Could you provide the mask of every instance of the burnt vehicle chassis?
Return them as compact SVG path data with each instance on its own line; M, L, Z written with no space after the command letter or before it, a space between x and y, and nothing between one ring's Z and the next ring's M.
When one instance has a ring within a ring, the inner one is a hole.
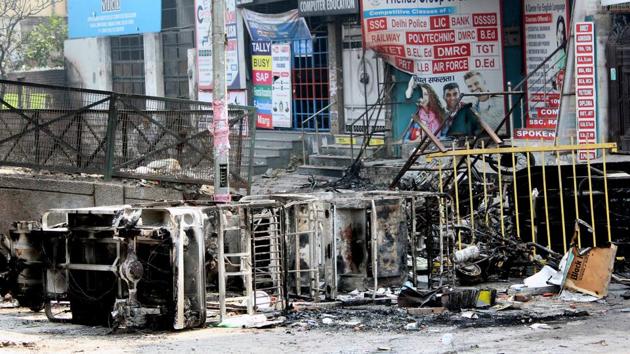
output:
M137 208L129 206L92 208L52 210L44 214L41 226L32 222L17 223L8 240L4 240L5 247L14 256L6 276L6 286L21 303L35 310L50 306L50 301L68 301L72 314L72 323L118 327L171 326L177 329L200 326L205 323L205 232L203 219L207 219L206 208L196 207L157 207ZM58 320L47 307L46 312L51 320Z
M207 202L166 202L150 204L70 209L52 209L43 215L41 224L34 222L16 222L9 235L0 239L0 290L11 292L21 305L36 310L45 309L51 321L70 321L55 315L51 303L67 303L74 323L125 328L155 327L181 329L203 326L214 309L219 320L226 316L226 307L236 304L249 313L256 311L281 311L287 309L291 298L313 300L334 299L339 292L401 285L415 267L408 268L408 258L425 249L436 258L448 253L453 236L444 234L441 227L420 228L421 216L428 212L427 198L434 198L438 203L444 196L410 192L369 192L340 194L333 193L257 196L226 204ZM452 222L452 215L440 217L440 225Z

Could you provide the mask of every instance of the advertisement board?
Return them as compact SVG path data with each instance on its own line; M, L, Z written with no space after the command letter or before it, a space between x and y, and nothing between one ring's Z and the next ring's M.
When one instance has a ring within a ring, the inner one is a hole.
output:
M291 45L288 43L273 43L271 47L272 67L272 123L274 127L290 128L292 125L292 113L291 61Z
M269 129L273 128L272 119L272 86L273 82L272 69L271 42L266 41L262 42L252 42L252 57L253 93L253 97L254 105L257 109L257 127L262 128Z
M503 91L504 85L501 18L501 5L499 0L460 0L430 1L414 0L406 1L362 0L362 30L366 47L376 52L397 69L414 75L413 82L409 82L408 99L412 91L422 89L423 97L430 97L418 104L431 116L441 121L450 112L458 109L456 97L461 93L478 93ZM490 94L466 98L492 128L496 128L505 117L505 97ZM506 134L505 126L501 133Z
M300 17L297 9L277 14L264 14L245 9L239 9L242 15L248 29L252 42L257 41L291 41L303 39L311 39L310 31L303 17Z
M226 3L225 31L227 39L227 45L225 53L226 77L226 84L230 90L245 89L245 72L243 38L243 30L242 21L236 9L236 0L227 0ZM199 89L204 90L211 90L213 81L212 58L212 31L211 0L195 0L196 25L195 30L197 54L197 63L198 81Z
M574 27L575 43L575 78L577 130L577 138L578 144L589 144L597 142L597 94L595 56L595 44L594 39L595 35L594 22L577 22ZM591 150L580 150L578 153L578 159L582 161L596 157L595 151Z
M527 84L527 103L528 107L526 125L527 129L536 129L553 130L553 134L545 134L554 138L560 103L560 94L565 73L567 53L565 49L557 49L568 40L569 19L568 12L568 0L525 0L523 4L524 15L523 22L524 26L526 74L530 75ZM547 62L542 69L536 70L553 52L557 51Z
M157 32L161 32L161 1L147 0L68 0L67 4L68 16L68 34L71 39L77 38L111 36Z
M257 109L257 127L269 129L277 127L290 128L292 124L292 99L291 66L292 62L291 43L298 43L311 42L311 35L304 18L300 17L297 10L293 10L278 14L266 14L258 13L245 9L240 9L252 40L252 53L253 97L254 105Z
M359 11L359 7L358 0L298 0L298 10L300 15L305 17L312 16L322 16L348 14L357 14Z

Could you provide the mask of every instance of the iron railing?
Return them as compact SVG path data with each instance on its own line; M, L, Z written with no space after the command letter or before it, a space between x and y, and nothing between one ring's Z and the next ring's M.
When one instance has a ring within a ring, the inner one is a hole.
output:
M213 141L210 129L212 124L212 103L157 97L121 94L108 91L91 90L0 80L0 165L25 167L40 170L73 173L102 174L106 180L116 177L138 178L171 182L213 184ZM237 187L246 187L250 171L243 160L244 138L254 130L253 119L246 119L252 111L247 105L229 108L230 126L230 165L232 180ZM254 139L248 139L248 144L254 144Z
M518 147L512 146L455 149L442 152L432 152L426 156L429 162L435 161L435 172L428 179L433 181L427 189L447 192L454 197L455 216L458 225L465 225L470 232L457 232L457 246L460 250L481 234L492 235L496 238L529 241L543 251L564 254L572 244L596 247L613 241L626 240L620 233L613 237L613 230L619 230L626 220L611 220L610 216L613 206L620 207L625 201L614 195L626 195L627 191L624 185L630 176L625 173L608 173L607 155L616 152L617 146L613 143L595 144ZM582 232L576 223L590 224L588 232ZM577 163L577 157L586 155L586 164ZM602 155L601 161L591 159L597 152ZM613 165L617 172L619 167Z

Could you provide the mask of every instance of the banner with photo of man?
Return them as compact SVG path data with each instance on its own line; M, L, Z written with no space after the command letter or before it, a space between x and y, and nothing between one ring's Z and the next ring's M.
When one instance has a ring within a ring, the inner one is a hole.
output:
M443 120L448 113L459 109L456 98L462 93L504 92L504 80L502 46L501 9L500 0L453 0L435 1L413 0L401 2L382 0L362 0L362 27L366 48L374 50L393 66L414 76L406 93L409 99L415 90L420 90L429 98L419 103L419 111L434 120ZM470 102L485 122L495 129L505 116L505 97L489 94L466 98L465 102ZM505 124L500 133L506 134Z

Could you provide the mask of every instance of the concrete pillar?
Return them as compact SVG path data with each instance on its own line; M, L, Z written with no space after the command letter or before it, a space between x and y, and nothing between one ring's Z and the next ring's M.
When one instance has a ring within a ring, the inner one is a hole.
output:
M332 134L345 133L344 105L343 78L342 68L343 56L343 39L341 22L331 17L327 25L328 33L328 46L329 50L328 54L329 76L329 95L331 102L336 102L330 108L330 126Z
M600 13L592 17L595 24L595 43L597 56L596 63L596 69L598 78L597 89L598 129L598 142L609 142L609 86L608 82L609 78L608 65L606 54L606 47L612 27L610 14L606 13ZM601 7L596 9L601 11Z
M160 33L146 33L143 35L144 51L145 87L145 91L146 95L163 97L164 93L163 55L162 44Z
M106 37L90 38L72 39L64 41L64 55L67 71L67 81L69 86L101 90L112 91L112 74L111 51L110 39Z

